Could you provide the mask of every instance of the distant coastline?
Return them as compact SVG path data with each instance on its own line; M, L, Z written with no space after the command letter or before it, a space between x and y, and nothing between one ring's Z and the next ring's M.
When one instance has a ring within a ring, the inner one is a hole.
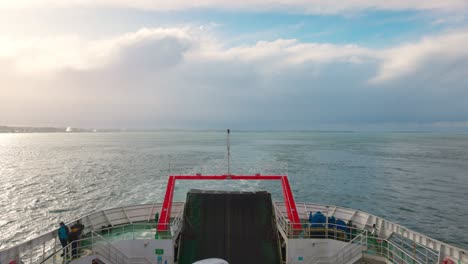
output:
M100 130L92 129L77 128L69 127L28 127L6 126L1 126L0 124L0 133L65 133L63 132L72 133L95 132L118 132L121 130L111 129L98 129Z
M224 129L178 129L174 128L154 129L140 129L136 128L128 129L117 129L113 128L101 129L77 128L73 127L39 127L17 126L4 126L0 125L0 134L3 133L82 133L105 132L224 132ZM332 133L351 133L356 132L349 130L293 130L289 131L285 130L237 130L236 132L301 132Z
M96 128L87 128L65 127L49 127L11 126L0 125L0 134L11 133L92 133L97 132L101 133L112 132L185 132L225 132L225 129L198 129L176 128ZM375 129L370 128L370 129L351 130L341 129L332 130L320 129L294 129L288 130L278 129L279 130L272 129L256 130L248 129L239 129L234 132L258 132L281 133L299 133L303 132L324 133L357 133L361 132L376 133L459 133L464 134L468 133L468 130L464 129L410 129L393 129L389 128Z

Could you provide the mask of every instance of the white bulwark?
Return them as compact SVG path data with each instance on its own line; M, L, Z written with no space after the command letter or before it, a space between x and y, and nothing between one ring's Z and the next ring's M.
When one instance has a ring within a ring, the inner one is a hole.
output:
M277 227L281 236L283 264L316 264L335 263L348 264L364 262L367 263L410 263L414 264L439 263L468 264L468 255L465 250L434 239L366 212L336 206L307 203L296 203L301 223L301 228L294 227L285 216L286 210L284 202L274 202ZM57 238L57 231L52 231L26 242L0 252L0 264L23 263L27 264L40 263L56 264L67 263L145 264L177 264L177 241L181 226L184 203L174 203L172 207L170 231L158 234L156 230L155 215L160 212L162 204L157 203L114 208L93 213L80 219L85 226L84 234L75 253L70 246L62 249ZM330 223L316 225L309 223L309 215L320 212L328 218L332 217L347 222L346 226ZM61 256L65 249L65 257Z

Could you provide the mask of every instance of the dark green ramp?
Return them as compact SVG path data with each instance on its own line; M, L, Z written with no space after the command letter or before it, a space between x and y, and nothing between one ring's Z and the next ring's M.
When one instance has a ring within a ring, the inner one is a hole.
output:
M191 190L187 195L184 213L184 220L181 235L179 255L179 264L191 264L196 261L208 258L221 258L232 264L280 264L280 255L279 240L271 197L268 192L224 192Z

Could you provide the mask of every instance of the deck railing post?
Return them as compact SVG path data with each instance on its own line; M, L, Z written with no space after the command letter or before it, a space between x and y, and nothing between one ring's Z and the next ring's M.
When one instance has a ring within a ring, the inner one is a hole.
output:
M383 239L380 246L381 248L381 255L383 255L383 245L384 245L383 241L384 243Z
M390 259L389 246L388 242L386 248L386 253L387 259Z
M53 253L54 251L54 255L56 251L56 239L55 237L54 245L53 249L54 247ZM55 255L53 257L52 255L52 263L55 264L56 263L56 259Z
M45 258L45 242L43 242L42 247L42 262Z
M326 219L325 234L326 234L325 237L326 238L328 239L328 223L329 211L329 207L327 204L326 209Z

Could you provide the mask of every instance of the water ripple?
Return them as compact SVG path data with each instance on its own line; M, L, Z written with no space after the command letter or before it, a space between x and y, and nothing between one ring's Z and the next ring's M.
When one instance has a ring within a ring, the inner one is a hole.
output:
M260 132L233 133L232 142L232 171L237 174L271 173L288 174L297 201L333 204L364 210L439 239L468 249L468 226L465 221L468 216L468 187L468 135L436 134L368 133ZM168 174L218 174L226 172L225 148L225 134L215 132L156 132L149 133L32 134L0 135L0 248L8 247L47 231L57 228L58 222L72 220L77 216L101 209L162 200ZM176 185L175 200L184 200L187 189L198 188L252 190L269 190L275 199L282 199L280 185L272 182L201 182L182 182Z

